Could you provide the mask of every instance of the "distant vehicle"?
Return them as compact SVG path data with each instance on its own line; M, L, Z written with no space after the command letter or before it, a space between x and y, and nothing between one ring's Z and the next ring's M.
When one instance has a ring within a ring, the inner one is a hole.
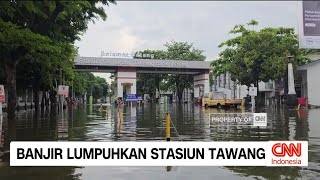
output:
M213 106L218 108L227 107L232 107L230 106L236 107L244 105L244 100L242 99L226 99L226 97L224 93L222 92L210 92L206 94L205 95L202 99L202 106L206 107Z

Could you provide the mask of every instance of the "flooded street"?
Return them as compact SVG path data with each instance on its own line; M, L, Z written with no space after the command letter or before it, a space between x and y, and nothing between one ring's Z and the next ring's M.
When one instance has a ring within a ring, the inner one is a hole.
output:
M309 140L309 164L308 168L288 167L165 167L10 167L8 163L0 162L0 179L22 179L26 180L49 179L95 180L110 179L120 180L125 179L139 180L150 179L244 179L320 179L320 109L307 110L302 108L299 112L281 107L260 110L268 113L268 127L234 126L209 126L209 113L237 113L246 112L242 110L206 108L189 104L169 105L168 110L171 114L171 118L174 125L171 129L171 141L257 141L280 140ZM145 104L137 107L124 107L123 112L123 120L121 124L115 107L104 108L103 112L97 112L98 108L90 108L85 105L67 108L63 114L48 110L36 115L33 110L19 111L16 127L16 140L27 141L165 141L165 105ZM2 123L4 132L4 142L8 141L6 114Z

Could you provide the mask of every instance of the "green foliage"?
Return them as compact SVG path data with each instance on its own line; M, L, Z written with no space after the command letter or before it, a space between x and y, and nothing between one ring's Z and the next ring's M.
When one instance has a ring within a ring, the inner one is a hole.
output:
M94 99L100 99L98 98L106 97L108 92L108 84L104 78L99 77L95 77L95 79L94 83L92 87L92 94Z
M84 33L87 28L88 22L93 21L100 17L105 20L106 14L103 8L97 4L105 5L109 2L114 3L114 0L72 1L57 1L0 1L0 56L1 62L0 73L0 81L2 76L1 72L5 72L6 81L8 92L8 118L10 123L15 123L16 116L15 114L16 98L16 78L20 85L25 85L32 84L35 94L35 108L37 111L39 104L39 96L37 92L42 88L44 90L52 90L55 85L57 77L57 70L62 69L66 82L66 84L70 84L73 78L72 66L76 54L76 50L73 44ZM15 75L18 74L18 79Z
M137 94L150 94L148 95L152 98L155 98L156 88L157 90L156 81L156 74L137 74Z
M168 76L165 74L137 74L137 90L138 94L149 94L151 98L154 98L155 96L155 92L160 90L160 82ZM166 52L161 50L143 50L145 51L140 51L140 53L148 54L152 54L154 55L154 59L166 59Z
M204 61L206 57L203 54L204 51L194 48L192 42L191 44L187 42L181 42L171 41L170 43L168 42L164 45L167 49L167 59L176 60L198 61Z
M61 49L57 44L53 44L53 42L50 38L38 34L33 32L28 29L22 28L10 22L6 22L0 19L0 56L4 61L3 63L9 62L10 63L15 63L10 61L19 60L29 52L34 54L47 53L53 54L56 53L61 53Z
M160 90L169 90L177 92L179 100L181 100L184 89L193 87L193 75L171 74L138 74L137 87L138 93L142 94L145 93L149 94L152 98L155 95L156 89ZM205 57L202 50L197 49L193 47L193 45L186 42L180 42L172 41L167 43L163 46L167 47L165 51L157 50L146 50L142 53L147 53L154 54L155 59L180 60L195 61L204 61Z
M74 75L73 84L75 95L78 96L84 95L87 91L88 95L90 95L92 91L92 94L94 99L98 99L106 96L108 93L109 86L105 79L100 77L95 77L92 73L86 72L75 72Z
M73 80L74 92L76 96L84 95L89 89L89 84L90 86L91 81L89 81L90 77L94 76L93 75L92 73L82 72L75 72L74 75L75 75Z
M22 28L28 29L35 33L47 36L56 40L71 42L80 39L80 35L87 29L88 22L101 17L104 21L106 18L106 14L102 7L97 5L99 2L103 5L108 5L108 2L115 3L114 0L109 1L105 0L95 0L91 1L47 1L43 2L39 1L1 1L0 4L1 9L0 16L3 21L10 22Z
M173 60L178 60L197 61L204 61L206 57L203 55L203 51L195 48L194 49L193 45L186 42L177 42L173 41L169 43L164 44L167 49L167 58ZM178 96L179 102L181 102L184 89L193 87L193 77L192 75L172 74L173 75L168 75L168 77L167 81L168 85L167 86L172 88L174 85L177 94Z
M61 50L59 53L53 53L52 55L48 56L42 53L29 53L26 57L21 60L17 66L17 75L18 87L24 88L25 84L30 85L36 86L34 78L36 79L39 86L46 90L51 90L55 89L57 84L62 84L62 82L59 82L59 72L61 68L63 74L67 82L67 84L71 84L71 80L73 79L73 58L76 52L73 45L66 43L65 44L59 43L59 46Z
M233 80L237 79L242 84L249 86L252 84L256 84L260 81L266 81L278 79L283 76L286 71L287 65L287 55L294 55L294 61L293 63L294 67L305 63L309 60L306 56L310 51L303 50L299 49L298 44L297 36L294 32L294 28L282 28L284 27L276 28L264 28L259 31L251 30L247 29L245 25L236 25L230 32L230 34L239 35L220 44L219 47L223 47L225 48L220 54L219 58L211 63L214 75L217 75L228 72L231 74ZM251 26L259 25L257 21L253 20L246 25Z
M24 71L23 67L28 66L33 68L27 72L32 77L39 77L40 85L46 87L52 87L52 83L54 79L58 79L59 69L62 68L63 74L67 80L71 80L73 76L72 68L73 64L73 60L76 54L76 50L72 44L75 40L79 40L81 35L87 28L88 21L96 19L100 17L105 20L106 15L102 7L97 7L96 2L102 2L102 4L108 4L108 1L79 1L75 2L71 1L60 1L44 2L46 3L35 1L20 1L15 3L3 2L2 1L1 6L6 7L6 11L0 13L3 19L14 22L22 29L29 33L22 37L22 42L27 43L19 45L19 47L28 47L28 54L22 58L25 62L20 65ZM45 38L51 40L45 43L41 42L38 42L37 39L27 39L32 37L37 38ZM18 38L14 35L24 35L23 33L10 31L14 34L8 34L9 38L11 37ZM24 73L18 71L19 76L26 77ZM49 49L52 52L44 52L43 49L45 50ZM13 39L13 42L17 42L17 39ZM39 47L43 51L38 51ZM12 50L14 48L10 47L8 48ZM18 43L10 43L14 45ZM11 42L6 42L7 44Z

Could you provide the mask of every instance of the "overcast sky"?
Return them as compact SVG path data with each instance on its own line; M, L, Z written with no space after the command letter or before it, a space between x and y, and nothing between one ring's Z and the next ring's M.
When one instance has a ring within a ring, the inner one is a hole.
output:
M122 52L132 52L147 49L164 49L163 44L171 40L188 42L193 43L196 48L203 50L208 60L216 59L221 51L217 46L222 42L229 38L228 32L237 24L243 24L248 22L252 19L259 21L259 27L264 27L268 26L273 27L292 27L297 28L298 21L297 10L298 2L294 1L284 1L280 2L274 1L269 2L267 1L236 1L232 2L222 1L204 1L200 2L192 1L177 1L173 2L167 1L118 1L116 6L112 4L108 7L105 7L108 17L106 21L100 20L89 24L89 28L83 36L81 41L75 43L79 48L79 52L80 56L101 56L101 51Z

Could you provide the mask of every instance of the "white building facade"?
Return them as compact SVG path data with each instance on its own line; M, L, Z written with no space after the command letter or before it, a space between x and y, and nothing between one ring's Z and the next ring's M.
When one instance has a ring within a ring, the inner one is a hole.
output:
M300 92L299 96L308 99L308 104L318 106L320 106L320 91L319 93L320 87L320 79L319 81L320 73L320 59L312 61L312 62L302 66L298 67L296 73L296 78L299 80L301 88L301 92Z
M226 98L235 99L241 99L247 96L248 94L248 87L245 85L241 85L237 84L237 82L231 80L231 76L229 73L225 73L215 77L215 82L212 88L213 91L224 92L226 96ZM275 96L275 82L270 80L269 82L259 82L258 87L259 85L259 93L261 93L263 98L267 98L265 99L271 98Z

